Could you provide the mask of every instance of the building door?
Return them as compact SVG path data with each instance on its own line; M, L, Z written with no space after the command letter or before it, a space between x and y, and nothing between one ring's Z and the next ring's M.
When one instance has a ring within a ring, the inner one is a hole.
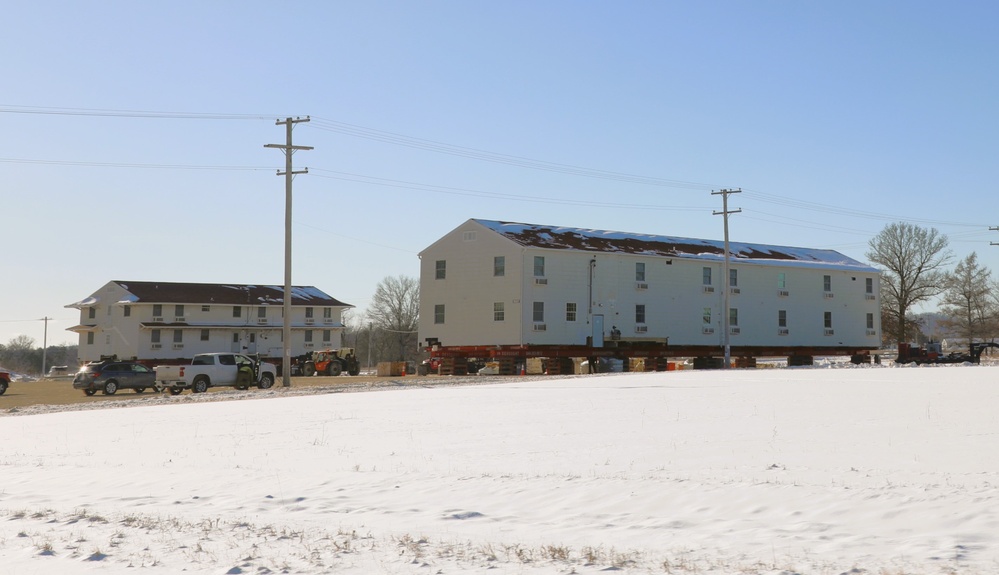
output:
M592 315L592 342L593 347L603 347L604 343L604 315Z
M240 353L241 349L240 334L237 332L232 332L232 341L230 351L234 353Z
M257 354L257 334L253 333L249 333L249 342L247 350L247 353L252 354Z

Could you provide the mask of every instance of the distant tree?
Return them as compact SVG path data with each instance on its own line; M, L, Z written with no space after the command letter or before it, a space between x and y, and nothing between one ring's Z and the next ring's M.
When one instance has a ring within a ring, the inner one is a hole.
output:
M41 349L35 349L34 339L25 335L19 335L12 339L4 346L0 358L0 364L8 369L24 373L40 373Z
M948 239L933 228L927 229L904 222L896 222L888 225L876 236L869 241L868 260L882 268L881 295L882 315L890 320L881 326L884 332L897 341L907 341L911 333L908 315L916 304L928 300L943 291L946 274L944 269L952 257L951 252L947 249ZM888 333L884 325L895 329Z
M378 284L367 313L370 324L379 331L380 341L388 346L391 360L405 361L417 356L417 332L419 316L419 283L417 279L401 275L396 277L387 277Z
M941 301L941 311L945 316L944 327L957 337L971 342L986 336L994 327L996 319L996 303L994 298L990 297L991 281L991 271L979 264L977 254L973 252L958 263L954 271L946 275Z

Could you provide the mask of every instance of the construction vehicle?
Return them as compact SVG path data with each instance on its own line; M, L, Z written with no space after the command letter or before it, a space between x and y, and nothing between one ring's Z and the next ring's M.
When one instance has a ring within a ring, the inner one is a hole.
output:
M310 376L318 374L330 376L337 376L344 372L354 377L360 373L359 362L352 348L341 348L316 351L306 354L300 363L302 369L301 373L306 376Z
M914 346L910 343L900 342L898 346L898 355L894 363L903 364L914 363L918 365L927 364L980 363L981 354L987 348L999 348L999 343L991 342L970 343L968 353L951 352L945 355L942 351L941 343L931 341L922 346Z

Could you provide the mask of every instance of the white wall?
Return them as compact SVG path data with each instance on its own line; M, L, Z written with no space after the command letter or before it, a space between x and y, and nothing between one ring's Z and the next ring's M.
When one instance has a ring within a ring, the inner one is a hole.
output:
M590 312L590 260L595 260L592 283L592 315L603 314L605 337L616 324L624 339L668 339L671 345L721 345L723 341L723 260L713 260L550 249L524 248L470 220L422 252L420 338L438 337L443 345L558 344L583 345L593 329ZM805 263L733 261L731 268L737 270L737 293L730 293L730 307L738 310L738 332L730 335L731 346L830 347L878 347L880 340L879 285L877 271ZM533 318L534 302L544 302L544 331L535 331ZM506 256L506 276L496 279L492 274L493 256ZM545 284L534 281L534 256L545 257ZM635 304L646 305L646 332L636 331ZM493 322L493 302L505 301L505 322ZM706 294L702 281L702 268L711 267L713 292ZM434 304L445 304L446 316L444 325L434 324ZM638 289L635 263L645 263L645 289ZM437 259L446 261L446 279L434 279ZM576 322L566 321L566 303L576 303ZM786 334L782 334L778 325L778 310L786 311ZM824 325L824 312L832 312L832 331L828 334ZM872 300L865 294L865 278L873 279ZM831 280L830 298L824 291L823 278L827 274ZM705 307L711 309L711 324L706 326L703 321ZM874 330L867 330L867 313L873 314ZM785 274L785 289L778 290L779 273ZM475 240L464 233L475 231Z

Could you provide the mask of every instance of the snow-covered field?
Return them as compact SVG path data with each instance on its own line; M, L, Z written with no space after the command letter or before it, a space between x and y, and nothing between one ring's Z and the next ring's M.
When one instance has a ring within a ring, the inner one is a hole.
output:
M200 573L223 574L310 573L533 573L862 574L999 573L999 366L869 367L853 368L687 371L564 378L504 378L495 384L310 395L279 389L251 394L252 400L206 402L189 395L107 403L127 408L72 411L25 410L0 416L0 571L6 575L73 573Z

